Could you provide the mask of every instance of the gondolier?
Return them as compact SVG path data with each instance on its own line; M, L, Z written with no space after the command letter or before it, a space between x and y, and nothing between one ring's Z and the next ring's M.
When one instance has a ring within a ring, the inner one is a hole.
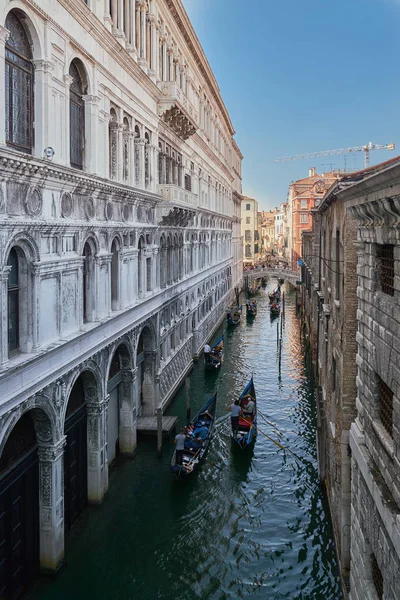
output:
M231 419L232 433L234 436L238 434L239 428L239 416L241 412L241 408L239 400L235 400L234 404L231 405Z
M207 344L205 344L204 349L204 358L206 363L208 363L210 359L211 347Z
M183 427L181 430L180 428L180 433L176 435L175 440L176 447L175 460L175 464L177 465L181 465L182 463L182 458L185 446L184 446L186 438L186 436Z

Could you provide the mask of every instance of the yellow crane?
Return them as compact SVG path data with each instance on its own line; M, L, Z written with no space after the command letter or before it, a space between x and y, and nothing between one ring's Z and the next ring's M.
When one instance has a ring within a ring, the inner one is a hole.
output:
M370 152L373 150L378 150L385 149L391 151L395 149L395 144L391 143L383 145L379 145L369 142L368 144L361 146L324 151L316 152L308 154L303 154L292 156L281 157L274 160L274 162L280 162L290 160L300 160L318 157L343 154L347 154L364 151L364 167L367 168L370 164Z

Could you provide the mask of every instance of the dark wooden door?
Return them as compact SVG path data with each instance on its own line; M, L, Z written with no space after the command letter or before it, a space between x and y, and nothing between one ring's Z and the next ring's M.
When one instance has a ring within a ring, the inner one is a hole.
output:
M67 437L67 442L64 455L64 528L66 532L70 529L76 519L87 504L87 422L86 407L84 406L69 416L65 424L65 433Z
M3 473L0 479L0 599L17 600L27 588L32 579L39 571L39 473L37 452L35 448L22 458L7 472Z

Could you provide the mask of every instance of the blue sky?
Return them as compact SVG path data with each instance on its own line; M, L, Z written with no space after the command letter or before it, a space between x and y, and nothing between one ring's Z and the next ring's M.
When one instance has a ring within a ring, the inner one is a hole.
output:
M236 139L243 154L243 193L256 198L265 209L285 201L289 182L308 175L308 168L314 165L319 173L334 168L344 168L344 157L339 155L300 161L273 163L275 157L362 145L367 143L384 144L394 142L398 145L395 152L380 150L371 153L371 164L376 164L400 154L400 0L182 0L216 77L236 131ZM347 168L363 168L364 155L360 152L347 157Z

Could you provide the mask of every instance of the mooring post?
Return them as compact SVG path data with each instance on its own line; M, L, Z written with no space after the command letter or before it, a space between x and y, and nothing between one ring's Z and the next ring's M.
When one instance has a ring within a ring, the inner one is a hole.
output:
M277 322L277 347L279 347L279 322Z
M190 419L190 414L191 410L190 405L190 381L189 377L186 377L185 381L185 385L186 405L186 418L188 422Z
M283 314L285 314L285 295L284 291L282 295L283 307Z
M162 423L162 409L158 407L157 412L157 452L159 457L161 457L162 453L162 442L163 438Z

